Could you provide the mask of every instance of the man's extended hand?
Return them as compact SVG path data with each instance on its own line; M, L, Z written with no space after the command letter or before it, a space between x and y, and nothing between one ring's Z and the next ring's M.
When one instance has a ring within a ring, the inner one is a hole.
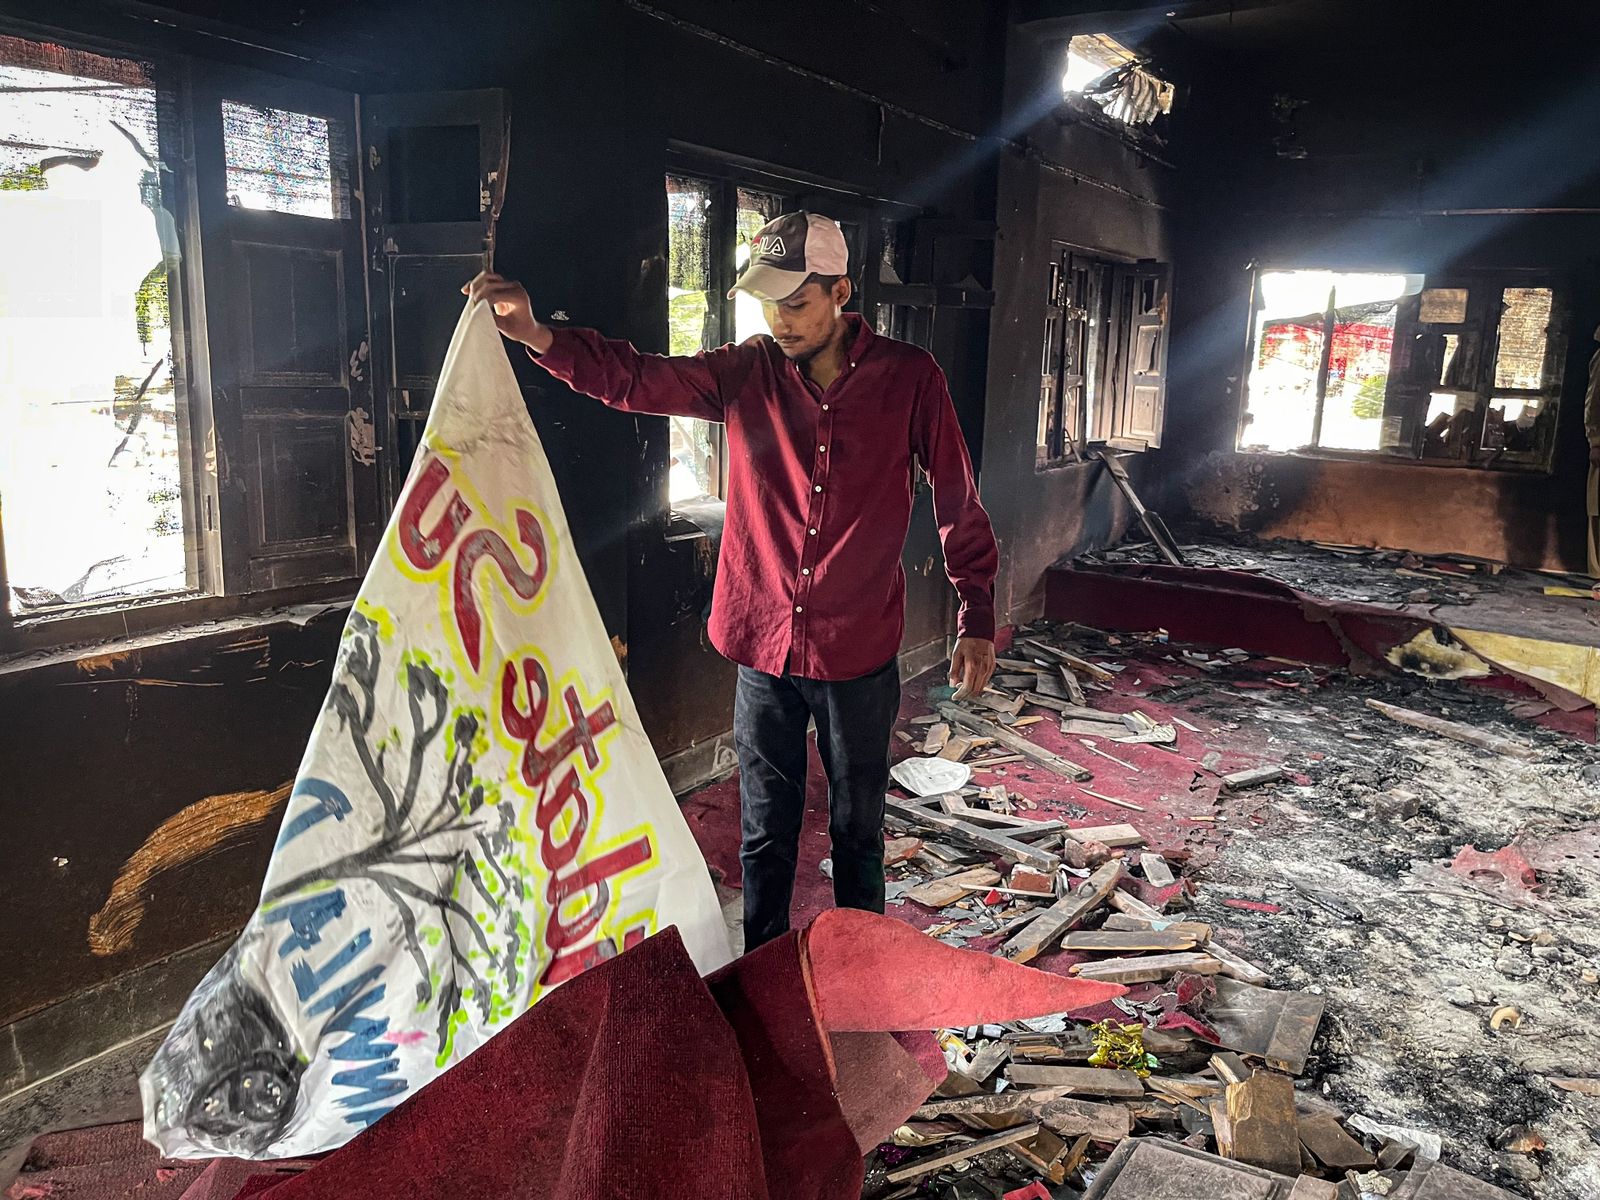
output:
M485 300L491 303L497 327L504 336L521 343L541 354L548 350L553 340L551 331L533 317L529 295L521 284L490 272L482 272L460 289L472 301Z
M993 640L964 637L957 640L951 657L950 683L957 688L955 700L965 700L981 694L987 687L995 669L996 653Z

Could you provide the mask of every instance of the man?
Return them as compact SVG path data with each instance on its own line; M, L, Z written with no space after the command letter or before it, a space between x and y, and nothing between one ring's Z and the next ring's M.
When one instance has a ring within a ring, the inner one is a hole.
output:
M1587 486L1587 522L1588 574L1600 580L1600 349L1591 357L1584 411L1584 425L1589 448L1589 468ZM1600 342L1600 327L1596 328L1594 336L1596 342Z
M913 500L913 458L930 478L949 579L962 600L949 679L965 694L981 693L995 668L992 585L998 554L943 374L925 350L878 336L860 316L842 311L851 296L846 243L833 220L804 212L782 215L758 231L750 264L733 287L760 299L771 334L685 358L645 354L589 330L547 328L535 318L521 284L482 274L463 290L491 303L502 334L524 344L551 375L621 411L696 418L726 423L730 462L726 520L709 625L716 649L739 665L733 730L741 777L745 945L751 949L787 931L804 801L807 721L814 719L829 791L834 893L838 906L884 911L883 826L890 737L901 697L896 657L904 625L904 576L900 563Z

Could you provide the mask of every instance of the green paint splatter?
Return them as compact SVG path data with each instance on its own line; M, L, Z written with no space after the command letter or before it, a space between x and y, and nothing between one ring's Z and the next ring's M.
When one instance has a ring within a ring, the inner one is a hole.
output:
M376 626L379 637L384 641L392 640L395 630L395 623L391 614L385 609L363 598L357 602L356 611L371 621Z
M436 1057L436 1065L442 1069L448 1066L454 1052L454 1042L457 1031L466 1023L468 1018L464 1009L459 1009L449 1017L444 1043Z

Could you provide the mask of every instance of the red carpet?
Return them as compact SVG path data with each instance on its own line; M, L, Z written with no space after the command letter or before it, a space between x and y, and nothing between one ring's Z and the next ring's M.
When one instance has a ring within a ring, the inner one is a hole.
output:
M586 973L525 1014L483 1048L306 1172L266 1187L261 1179L247 1179L238 1194L281 1200L389 1200L398 1196L468 1200L524 1196L550 1200L650 1197L661 1200L856 1200L863 1182L862 1152L893 1132L943 1078L944 1064L928 1028L1022 1018L1081 1008L1123 993L1121 987L1066 979L942 944L875 914L838 910L745 956L702 982L672 928ZM238 1163L217 1168L237 1180Z

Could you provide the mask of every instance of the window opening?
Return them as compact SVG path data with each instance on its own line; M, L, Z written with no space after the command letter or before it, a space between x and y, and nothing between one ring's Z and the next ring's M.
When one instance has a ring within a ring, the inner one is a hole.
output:
M1254 334L1239 447L1248 450L1371 453L1472 466L1518 466L1548 469L1560 392L1563 340L1560 299L1553 288L1508 282L1506 274L1482 276L1483 281L1427 287L1422 277L1391 273L1272 269L1257 275Z
M1544 374L1554 293L1548 288L1510 287L1503 290L1494 386L1507 389L1538 389Z
M784 196L738 187L736 195L734 266L736 274L743 271L750 261L755 236L762 226L781 215L784 210ZM737 292L733 300L733 341L742 342L750 337L769 332L760 300L743 292Z
M1063 94L1068 97L1081 97L1093 103L1108 117L1128 126L1148 126L1160 116L1171 113L1175 91L1173 84L1152 73L1142 58L1133 50L1106 34L1075 35L1069 42L1062 84Z
M1415 288L1406 275L1304 271L1264 271L1258 278L1255 347L1248 380L1247 430L1242 445L1283 452L1312 446L1356 450L1379 450L1384 440L1385 397L1393 352L1398 301Z
M335 220L343 216L343 198L335 184L333 141L328 120L314 115L224 100L222 108L227 201L232 207Z
M186 495L186 412L173 357L179 247L175 222L163 203L159 110L164 101L146 64L0 37L0 84L7 96L0 113L0 406L7 416L0 444L0 478L10 611L15 617L102 601L182 592L196 583Z

